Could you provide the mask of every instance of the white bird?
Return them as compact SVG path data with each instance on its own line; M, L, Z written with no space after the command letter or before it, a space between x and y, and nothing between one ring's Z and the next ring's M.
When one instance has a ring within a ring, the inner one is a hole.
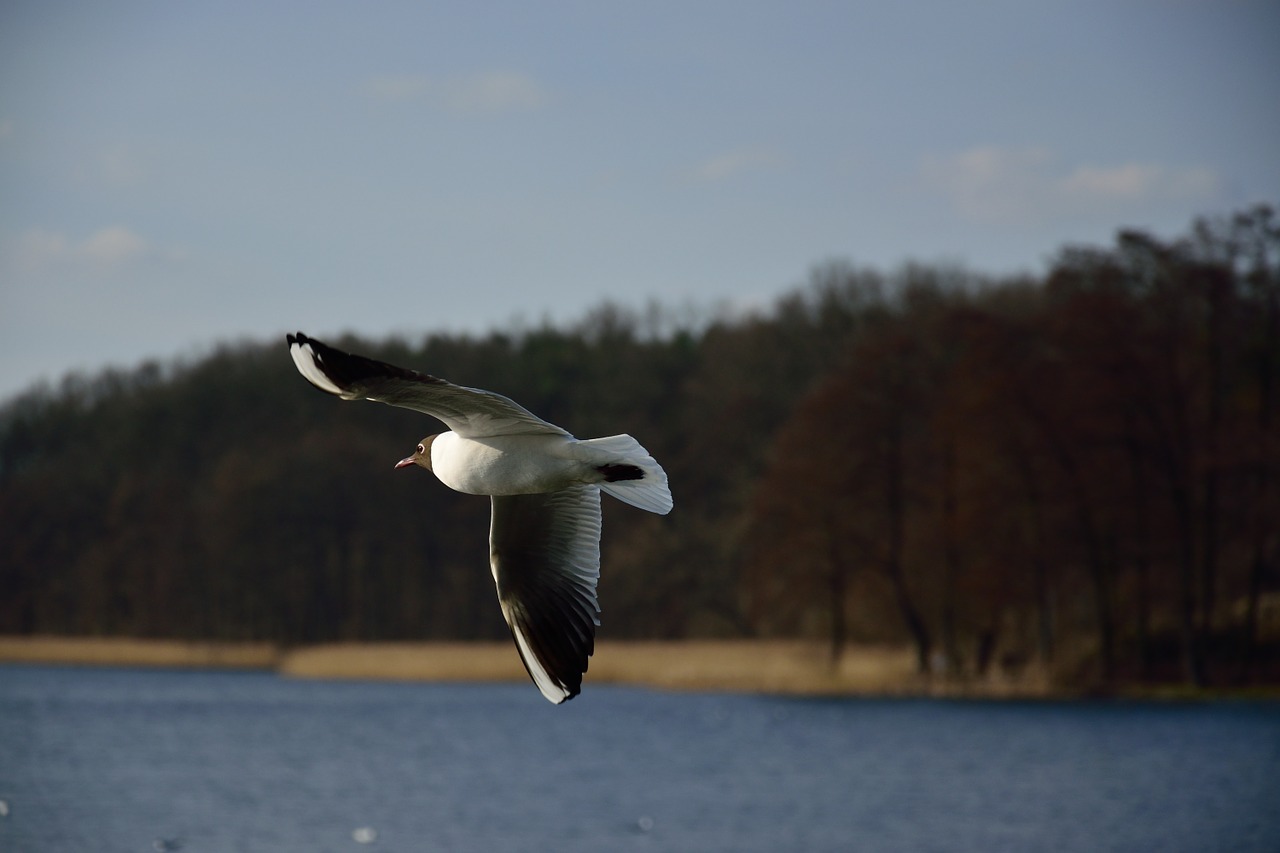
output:
M366 399L424 412L442 421L450 431L427 436L395 468L417 465L432 471L443 484L462 493L491 496L490 563L501 608L527 672L545 697L558 704L579 694L599 623L599 608L596 591L600 559L600 489L640 509L666 515L674 506L664 470L629 434L579 441L562 428L541 419L508 398L492 392L459 386L435 377L336 349L300 333L287 335L291 356L300 373L317 388L347 400Z

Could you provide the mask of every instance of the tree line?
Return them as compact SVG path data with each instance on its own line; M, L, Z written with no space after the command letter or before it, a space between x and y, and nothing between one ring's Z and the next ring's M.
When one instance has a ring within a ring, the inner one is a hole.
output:
M837 656L847 642L911 641L921 671L969 675L1036 662L1075 683L1181 679L1197 684L1277 678L1280 575L1280 224L1265 205L1225 218L1199 221L1175 240L1124 230L1111 246L1063 248L1044 274L994 278L955 267L908 265L890 274L834 262L814 269L807 283L754 315L693 317L603 304L575 325L404 341L333 340L340 347L504 394L582 437L631 432L667 467L677 509L656 518L606 500L601 589L604 637L824 636ZM0 632L313 642L415 638L495 639L505 636L486 563L488 500L454 494L421 471L390 468L436 425L412 411L336 402L298 377L282 341L230 343L199 359L71 378L11 399L0 411Z

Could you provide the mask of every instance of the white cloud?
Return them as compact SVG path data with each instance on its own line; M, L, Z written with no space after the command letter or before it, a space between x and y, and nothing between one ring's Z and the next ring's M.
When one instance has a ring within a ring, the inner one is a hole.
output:
M436 107L457 112L480 113L537 109L546 103L547 95L544 89L536 80L520 72L491 71L468 75L442 78L419 75L395 75L374 77L365 83L364 92L368 97L381 101L422 101Z
M927 189L945 196L963 218L985 222L1043 220L1082 215L1113 215L1176 202L1205 203L1218 194L1222 183L1212 170L1201 168L1176 169L1152 163L1132 162L1111 166L1084 164L1065 168L1049 149L1033 147L1015 148L980 146L950 155L925 158L920 169L920 180Z
M14 250L14 256L20 268L28 271L43 268L57 263L70 256L70 246L67 238L64 234L37 229L31 229L18 236Z
M1115 167L1080 166L1059 181L1058 187L1064 195L1074 198L1091 199L1195 198L1212 195L1219 187L1217 176L1208 169L1191 169L1175 171L1152 164L1131 163Z
M716 182L725 180L746 172L755 171L777 165L781 158L769 149L757 147L744 147L723 152L700 163L693 169L693 175L697 180L707 182Z
M365 83L363 90L366 95L374 100L391 101L409 100L419 96L428 91L431 85L430 79L424 76L406 75L385 75L372 78Z
M1052 159L1048 151L1040 148L1004 149L985 145L947 156L927 158L920 171L926 186L947 196L963 217L981 220L1002 220L1037 204L1034 195L1043 189L1042 175Z
M455 108L472 110L535 109L544 103L545 95L540 86L530 78L519 73L492 72L456 81L449 88L449 98Z
M18 237L16 251L19 266L29 272L57 267L76 266L96 271L108 271L157 253L151 244L128 228L121 226L112 226L97 230L78 243L64 234L38 229L28 230Z
M125 227L115 226L102 229L89 236L78 248L79 253L92 263L102 266L114 266L142 256L148 252L150 247L146 241Z

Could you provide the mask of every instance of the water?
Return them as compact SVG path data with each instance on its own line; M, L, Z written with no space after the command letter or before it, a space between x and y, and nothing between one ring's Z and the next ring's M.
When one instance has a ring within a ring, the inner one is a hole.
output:
M792 699L738 695L678 694L588 684L585 694L562 707L550 706L531 685L432 685L294 681L267 674L0 666L1 851L299 851L845 851L1280 851L1280 704L993 703Z

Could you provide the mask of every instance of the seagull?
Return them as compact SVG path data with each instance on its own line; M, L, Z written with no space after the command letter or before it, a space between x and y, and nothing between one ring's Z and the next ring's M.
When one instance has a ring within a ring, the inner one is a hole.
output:
M395 463L395 468L423 467L456 492L491 496L490 563L500 607L526 670L545 698L557 705L579 694L592 652L600 612L596 593L600 560L600 490L641 509L665 516L673 507L666 474L658 462L630 434L582 440L497 393L460 386L433 376L342 351L300 333L286 335L291 356L299 372L316 388L346 400L366 399L423 412L441 421L449 430L422 438L412 454Z

